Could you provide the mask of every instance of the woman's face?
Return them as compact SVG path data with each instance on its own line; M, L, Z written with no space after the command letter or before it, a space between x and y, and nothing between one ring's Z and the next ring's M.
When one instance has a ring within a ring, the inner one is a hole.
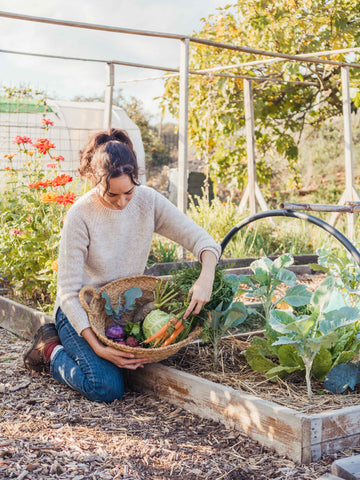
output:
M130 177L125 174L118 177L111 178L109 181L109 190L105 193L106 188L106 184L104 180L100 183L99 188L100 197L103 202L110 208L123 210L125 208L133 196L135 191L136 185L133 184Z

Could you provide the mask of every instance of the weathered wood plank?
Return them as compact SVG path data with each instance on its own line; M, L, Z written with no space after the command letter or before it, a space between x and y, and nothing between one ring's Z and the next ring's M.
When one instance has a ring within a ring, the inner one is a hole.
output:
M5 297L0 297L0 326L5 328L28 340L33 340L34 334L40 326L46 323L52 322L52 318L46 314L13 301Z
M344 458L334 461L331 468L331 472L335 475L337 475L343 479L350 480L356 480L360 478L360 455L355 455L348 457Z
M160 364L151 364L140 370L126 372L130 387L138 391L148 391L167 401L202 417L214 420L242 431L265 446L275 449L280 454L285 455L297 461L302 461L302 445L301 440L303 428L301 415L296 411L233 389Z
M185 266L189 267L198 264L198 262L173 262L169 263L155 264L145 270L145 274L150 275L159 276L166 275L173 271L179 270ZM248 267L251 263L260 257L250 257L247 258L220 259L219 264L224 266L228 268L239 268ZM317 263L318 255L310 254L306 254L302 255L294 255L294 265L306 265L310 263ZM272 261L277 258L277 256L271 256L269 257Z

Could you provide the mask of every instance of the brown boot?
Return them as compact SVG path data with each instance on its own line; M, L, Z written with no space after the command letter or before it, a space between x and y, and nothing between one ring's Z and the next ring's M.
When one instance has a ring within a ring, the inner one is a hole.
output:
M56 344L60 345L61 343L55 325L51 323L43 325L39 328L34 338L34 342L30 349L24 354L24 364L27 369L38 372L49 372L50 366L50 359L45 356L45 347L51 343L55 346Z

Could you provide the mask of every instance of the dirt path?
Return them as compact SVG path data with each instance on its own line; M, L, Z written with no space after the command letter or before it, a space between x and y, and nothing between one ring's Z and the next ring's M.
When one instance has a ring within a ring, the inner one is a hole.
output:
M333 457L328 457L309 466L301 466L264 448L240 432L227 429L217 423L205 420L149 396L127 392L121 401L116 401L109 405L92 403L69 389L62 386L46 375L31 375L23 368L22 354L29 344L0 329L0 478L24 480L67 479L71 480L154 479L165 480L170 478L191 480L200 479L212 480L293 479L316 479L329 470ZM344 456L352 452L342 452Z

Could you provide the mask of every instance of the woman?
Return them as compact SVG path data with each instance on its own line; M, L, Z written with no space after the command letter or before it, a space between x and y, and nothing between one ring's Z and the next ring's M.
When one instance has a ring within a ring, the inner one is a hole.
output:
M190 303L184 317L199 313L204 304L210 300L213 284L215 268L220 254L220 248L206 232L182 213L164 197L151 188L140 185L138 181L138 165L132 143L125 131L112 129L110 134L100 132L92 137L81 154L80 175L91 180L95 187L80 198L69 210L65 220L60 244L57 295L54 311L55 324L46 324L37 331L34 343L24 356L25 367L30 370L48 372L61 383L69 386L92 400L100 402L110 402L123 395L124 389L121 368L136 369L145 365L146 359L135 359L133 355L102 344L91 330L87 314L79 301L79 291L85 284L98 288L118 278L143 274L149 253L154 232L175 241L194 254L202 263L201 275L189 291Z

